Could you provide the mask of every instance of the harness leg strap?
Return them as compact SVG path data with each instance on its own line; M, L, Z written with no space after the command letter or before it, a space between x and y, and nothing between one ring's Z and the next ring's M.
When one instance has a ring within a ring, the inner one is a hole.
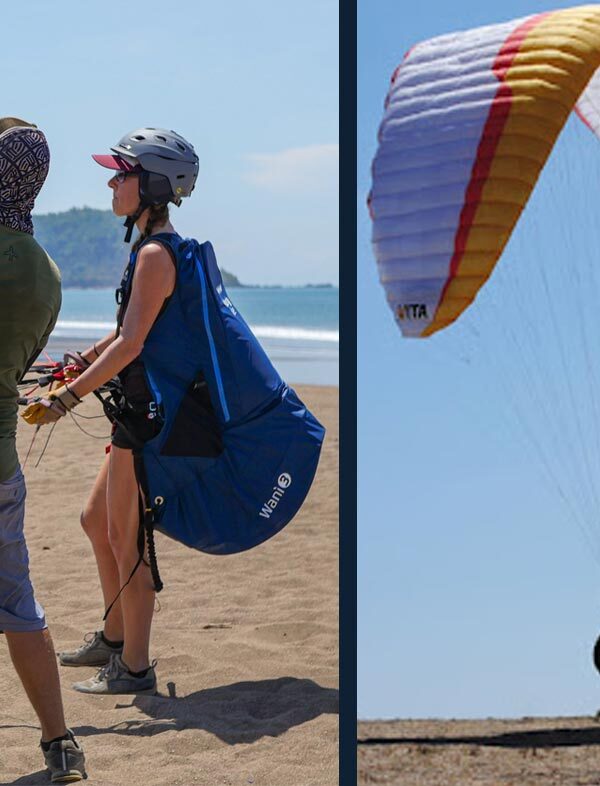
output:
M155 592L159 592L163 589L163 585L158 568L154 538L154 516L153 509L149 505L150 495L143 460L141 453L136 450L133 454L134 460L134 468L139 490L139 503L140 519L138 535L138 550L142 561L144 552L144 534L148 549L148 559Z

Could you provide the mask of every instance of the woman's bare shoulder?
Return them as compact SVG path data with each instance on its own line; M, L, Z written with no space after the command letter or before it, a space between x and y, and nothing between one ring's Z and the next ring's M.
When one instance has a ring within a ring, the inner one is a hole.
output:
M149 288L161 290L167 295L172 292L176 279L174 259L168 249L159 242L149 241L139 250L134 277L136 288Z
M148 240L141 248L138 254L138 262L142 262L150 260L159 260L163 259L171 264L172 255L168 248L161 242L153 240Z

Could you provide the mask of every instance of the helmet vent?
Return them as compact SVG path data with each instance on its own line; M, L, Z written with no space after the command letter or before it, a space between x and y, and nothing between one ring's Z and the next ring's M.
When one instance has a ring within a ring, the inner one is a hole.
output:
M143 141L145 138L145 137L141 135L137 135L132 138L139 141Z
M176 144L181 151L185 152L185 147L180 143L176 141Z
M178 176L177 174L177 179L181 179L185 178L185 175L183 174L179 174Z
M166 143L167 141L166 137L165 137L161 135L156 135L156 138Z

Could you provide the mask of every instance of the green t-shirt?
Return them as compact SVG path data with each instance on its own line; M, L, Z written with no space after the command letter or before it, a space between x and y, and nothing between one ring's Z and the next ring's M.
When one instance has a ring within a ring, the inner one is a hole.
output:
M18 467L16 441L18 382L29 365L45 345L57 319L61 303L60 271L47 253L30 234L13 230L0 224L0 482L10 479Z

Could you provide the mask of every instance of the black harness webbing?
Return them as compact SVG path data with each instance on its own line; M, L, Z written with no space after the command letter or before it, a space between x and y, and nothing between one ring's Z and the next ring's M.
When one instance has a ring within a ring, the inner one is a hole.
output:
M163 588L163 584L159 574L154 537L155 509L151 504L148 483L139 441L119 419L119 407L102 397L98 392L93 391L102 403L106 414L111 422L116 420L127 433L133 444L138 443L138 447L133 450L134 469L138 490L138 514L139 518L137 539L138 559L127 580L109 606L104 615L103 620L107 618L112 608L125 588L129 583L142 562L149 566L154 586L154 591L158 594ZM144 553L147 544L149 563L144 560Z

